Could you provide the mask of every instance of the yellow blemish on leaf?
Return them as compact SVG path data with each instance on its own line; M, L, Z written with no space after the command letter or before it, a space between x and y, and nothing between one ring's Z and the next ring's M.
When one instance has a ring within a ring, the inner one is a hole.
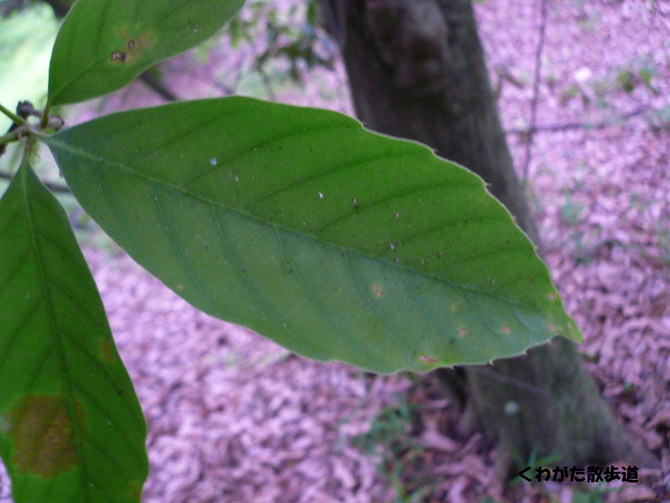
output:
M432 357L421 355L420 354L419 358L422 362L430 364L437 363L438 361L437 359Z
M29 473L46 478L51 478L75 468L78 463L78 456L74 440L72 418L63 397L59 395L46 395L32 394L21 399L13 407L10 413L10 429L9 433L13 446L13 461L19 474L24 475ZM81 429L84 422L84 412L80 405L75 404L76 415L74 428Z
M134 501L140 501L142 493L142 484L139 482L135 480L130 480L129 485L131 497Z
M465 336L467 332L467 329L464 327L460 327L458 331L459 336Z
M556 294L554 292L550 292L548 297L551 302L555 301L556 299Z
M456 312L457 307L456 304L452 304L451 309L452 312Z
M146 49L150 48L156 45L156 41L152 30L148 30L132 38L130 35L130 30L125 29L116 31L122 41L123 46L110 53L110 61L113 63L130 64L134 62L144 55Z
M507 326L502 326L501 331L505 334L509 334L510 332L510 328Z

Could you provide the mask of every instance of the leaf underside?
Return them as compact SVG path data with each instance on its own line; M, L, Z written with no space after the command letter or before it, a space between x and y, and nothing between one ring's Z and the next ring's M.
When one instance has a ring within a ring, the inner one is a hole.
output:
M468 170L439 158L425 146L368 132L354 119L333 112L268 103L248 98L236 97L180 103L112 115L59 132L46 140L76 198L105 231L139 263L194 306L214 316L249 327L297 353L318 360L341 360L379 373L405 369L423 372L444 365L487 362L493 358L515 355L558 334L579 340L579 331L563 309L561 300L534 248L504 207L488 194L483 181Z
M60 30L55 43L50 64L48 100L51 105L67 104L82 101L107 94L123 87L152 65L195 46L214 35L244 4L243 0L80 0L72 7Z
M145 445L146 427L132 384L117 352L98 291L62 207L37 178L26 160L0 201L0 320L0 452L12 480L12 493L15 503L76 501L99 502L138 502L148 469Z

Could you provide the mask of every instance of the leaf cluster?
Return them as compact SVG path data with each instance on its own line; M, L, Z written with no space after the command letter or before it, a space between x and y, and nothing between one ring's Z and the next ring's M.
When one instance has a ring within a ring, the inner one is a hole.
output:
M63 208L31 169L31 155L38 140L49 147L73 195L91 217L140 264L186 300L211 315L248 326L297 353L320 361L341 360L375 372L428 371L440 366L483 362L520 353L557 335L580 339L579 331L564 309L544 263L506 209L490 196L483 181L467 169L440 158L423 145L371 133L355 120L334 112L233 97L185 102L114 114L65 129L52 108L93 98L121 89L153 64L199 44L214 34L242 7L242 0L78 0L59 30L51 58L46 109L37 110L24 104L18 115L0 105L13 124L0 143L20 142L25 151L22 164L0 202L0 452L12 480L14 501L139 501L148 466L145 446L146 426L128 374L119 357L100 297ZM285 51L296 58L304 46Z

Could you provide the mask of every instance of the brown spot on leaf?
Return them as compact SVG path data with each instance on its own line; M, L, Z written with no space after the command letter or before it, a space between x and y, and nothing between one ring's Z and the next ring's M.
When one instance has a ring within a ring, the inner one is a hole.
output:
M421 355L420 354L419 358L422 362L431 364L436 363L439 361L435 358L427 356Z
M125 64L130 64L134 62L144 55L145 50L156 45L156 41L152 30L148 30L138 34L131 39L131 30L126 29L118 29L117 33L121 39L122 45L119 50L113 51L110 56L110 61ZM137 33L136 29L132 31Z
M110 61L115 62L125 63L126 59L127 56L125 52L119 51L113 51L110 55Z
M377 298L380 298L382 295L382 293L379 287L376 284L372 286L374 293Z
M74 407L75 418L71 417L71 411L62 395L48 395L32 394L21 399L14 405L10 413L10 424L9 433L13 446L13 459L18 475L32 474L47 478L52 478L74 468L78 462L78 456L72 430L77 429L81 435L84 422L84 411L78 403ZM73 425L73 419L77 424Z
M142 483L135 480L131 480L129 481L129 485L131 496L131 498L135 501L140 501L142 493Z
M113 343L109 340L105 338L102 338L101 343L101 349L102 355L104 359L107 363L111 365L115 359L115 355Z

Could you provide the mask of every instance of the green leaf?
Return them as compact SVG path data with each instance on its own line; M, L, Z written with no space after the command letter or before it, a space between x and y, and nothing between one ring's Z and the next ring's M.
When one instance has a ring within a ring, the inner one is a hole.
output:
M11 477L14 502L139 502L148 467L145 445L146 427L132 384L116 350L101 300L63 208L37 178L26 159L0 202L0 339L0 452Z
M545 266L505 208L487 193L484 182L468 170L439 158L425 146L368 132L355 120L334 112L268 103L248 98L235 97L182 103L112 115L71 128L46 139L70 187L82 206L133 258L191 304L213 316L247 326L298 353L317 360L341 360L373 371L390 372L405 368L422 372L441 365L480 362L515 354L559 334L579 339L579 331L565 312Z
M112 92L128 84L143 71L154 64L184 51L200 43L213 35L243 6L245 0L79 0L74 5L63 23L55 43L50 65L48 98L50 105L64 104L86 100Z

